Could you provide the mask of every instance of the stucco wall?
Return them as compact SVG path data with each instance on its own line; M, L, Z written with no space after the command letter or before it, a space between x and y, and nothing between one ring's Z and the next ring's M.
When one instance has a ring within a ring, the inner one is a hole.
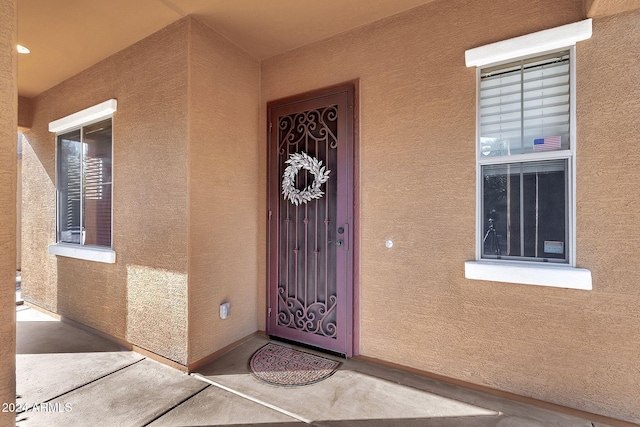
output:
M465 49L585 19L582 1L531 0L479 1L450 0L434 2L405 13L263 61L261 81L261 141L266 145L265 102L356 78L360 78L361 288L360 298L361 354L486 386L618 418L639 421L638 400L640 389L639 297L637 260L640 238L638 203L628 197L637 194L639 156L636 141L640 108L638 104L638 13L595 21L593 40L578 44L578 235L577 265L593 270L594 291L583 291L465 280L464 261L475 258L475 191L476 70L464 66ZM385 248L387 238L395 241L392 249ZM259 317L264 329L264 314Z
M640 57L637 50L640 45L640 10L594 20L592 38L579 46L577 63L578 85L577 95L578 135L577 169L578 173L577 216L578 262L591 269L595 291L572 305L581 324L575 323L577 338L584 342L584 348L575 348L573 363L583 372L585 385L581 398L584 404L610 414L625 413L630 420L640 423L640 271L637 264L640 247L640 156L638 137L640 133Z
M47 255L47 246L55 241L55 194L54 137L50 134L48 142L44 133L49 131L42 130L43 143L39 144L35 133L25 131L22 141L23 145L22 170L22 254L21 258L22 276L22 294L23 298L51 311L57 312L57 278L56 259Z
M21 213L22 209L21 200L22 188L21 190L22 182L22 155L21 150L18 154L16 169L16 174L17 179L16 184L16 269L19 270L21 269ZM21 135L17 138L21 141Z
M258 130L259 86L259 62L193 18L186 18L109 58L38 96L33 103L33 127L25 133L24 241L25 251L24 297L28 301L183 364L194 362L257 330L259 260L265 254L258 240L264 196L260 181ZM48 122L110 98L118 99L118 110L114 117L114 165L113 246L116 252L116 263L111 265L48 255L47 246L55 241L55 136L47 131ZM222 322L217 313L220 302L231 302L232 317Z
M259 162L264 151L258 142L259 62L197 20L192 20L190 44L189 131L189 363L194 362L256 331L258 326L257 309L258 302L257 287L263 284L263 276L259 276L258 261L264 258L264 250L258 239L258 231L263 225L263 187L260 173ZM221 302L231 303L231 316L225 320L220 320L218 307Z
M15 357L16 353L15 340L15 290L14 286L16 258L15 254L16 246L16 153L17 109L17 60L15 48L17 41L17 0L7 0L0 3L0 285L0 403L8 403L15 402ZM15 414L10 412L0 412L0 426L15 426Z
M187 357L187 62L188 20L181 20L95 65L38 96L33 102L33 126L25 135L23 159L23 240L24 244L23 273L24 299L28 301L178 362L185 364ZM116 252L116 264L105 264L49 255L46 248L55 241L55 136L47 131L49 122L111 98L118 99L118 111L114 114L113 201L113 246Z

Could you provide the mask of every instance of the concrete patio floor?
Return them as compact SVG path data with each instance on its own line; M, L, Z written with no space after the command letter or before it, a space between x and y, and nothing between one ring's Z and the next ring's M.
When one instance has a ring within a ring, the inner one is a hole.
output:
M58 321L26 305L17 307L17 409L30 408L16 415L17 426L234 426L245 425L282 426L311 424L317 426L338 426L539 427L565 426L588 427L605 425L540 408L359 360L345 360L329 355L322 355L342 362L338 371L328 379L312 385L286 388L273 386L260 382L249 373L248 360L254 352L269 341L269 337L258 335L191 375L176 370L63 322Z

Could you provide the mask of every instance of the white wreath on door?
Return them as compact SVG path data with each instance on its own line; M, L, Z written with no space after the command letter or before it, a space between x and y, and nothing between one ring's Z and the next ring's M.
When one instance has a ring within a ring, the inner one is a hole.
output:
M288 199L291 203L297 206L315 199L319 199L325 194L320 188L323 183L327 182L329 178L330 170L326 170L321 161L311 156L304 152L289 154L289 159L284 162L290 165L285 170L283 174L282 187L282 192L284 199ZM298 173L302 169L309 171L314 177L313 183L301 190L295 189L295 179Z

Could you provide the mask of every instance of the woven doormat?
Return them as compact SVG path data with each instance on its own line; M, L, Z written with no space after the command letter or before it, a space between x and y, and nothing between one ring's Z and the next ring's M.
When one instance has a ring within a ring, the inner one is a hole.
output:
M329 359L273 343L268 343L254 353L250 360L250 368L253 376L262 381L272 385L288 387L309 385L323 380L331 376L339 368L340 363Z

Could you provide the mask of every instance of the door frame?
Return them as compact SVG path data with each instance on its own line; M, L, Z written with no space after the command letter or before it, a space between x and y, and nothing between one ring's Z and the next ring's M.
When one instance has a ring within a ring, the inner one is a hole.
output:
M346 357L360 354L360 196L360 175L359 160L360 156L359 131L359 78L342 83L267 102L267 118L266 122L267 142L267 205L266 274L266 333L270 334L270 323L272 291L271 284L277 280L277 257L272 258L270 249L271 242L278 239L278 227L272 223L272 214L276 211L275 207L270 205L273 200L277 200L280 196L280 177L273 173L272 154L273 146L271 137L272 109L342 93L346 93L349 109L347 113L347 137L350 141L350 152L347 157L347 161L351 163L350 172L350 178L351 184L346 187L351 204L348 214L348 218L351 235L349 245L350 249L347 276L347 350Z

